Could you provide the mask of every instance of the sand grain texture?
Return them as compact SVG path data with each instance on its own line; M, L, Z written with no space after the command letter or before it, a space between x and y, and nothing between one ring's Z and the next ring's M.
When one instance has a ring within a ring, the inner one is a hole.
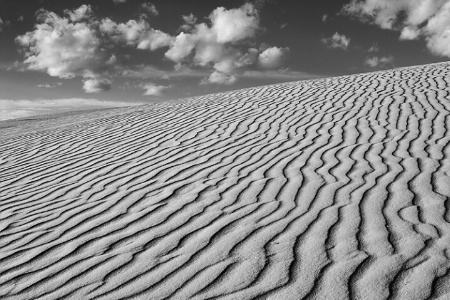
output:
M41 117L29 120L0 122L0 299L388 299L450 299L450 218L449 214L450 178L450 64L441 63L372 73L273 85L144 106Z

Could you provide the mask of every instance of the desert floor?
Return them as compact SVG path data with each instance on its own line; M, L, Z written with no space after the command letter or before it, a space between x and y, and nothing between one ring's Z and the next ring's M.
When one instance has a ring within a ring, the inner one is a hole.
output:
M143 106L45 116L0 122L0 299L281 299L450 299L450 112L450 63L440 63L371 73L272 85Z

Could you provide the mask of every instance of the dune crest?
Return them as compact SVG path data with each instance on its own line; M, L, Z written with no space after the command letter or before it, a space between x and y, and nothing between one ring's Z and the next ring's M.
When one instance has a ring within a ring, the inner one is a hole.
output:
M450 111L450 63L440 63L371 73L273 85L150 105L37 118L33 120L0 122L0 298L5 299L447 299L450 295L450 160L449 135Z

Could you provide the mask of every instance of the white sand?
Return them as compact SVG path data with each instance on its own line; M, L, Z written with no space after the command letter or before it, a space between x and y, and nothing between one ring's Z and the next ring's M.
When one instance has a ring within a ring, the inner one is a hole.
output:
M365 299L450 299L450 156L450 63L441 63L373 73L274 85L145 106L49 116L0 122L0 299Z

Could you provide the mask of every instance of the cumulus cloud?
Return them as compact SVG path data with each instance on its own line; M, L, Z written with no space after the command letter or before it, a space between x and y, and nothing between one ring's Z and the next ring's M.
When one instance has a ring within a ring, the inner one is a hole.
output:
M418 38L420 34L420 31L417 29L409 26L405 26L401 32L399 39L402 40L414 40Z
M212 23L211 31L216 35L216 39L218 43L236 42L255 35L256 31L259 27L259 22L258 13L254 6L248 3L239 8L227 10L223 7L216 8L209 17Z
M88 79L83 82L83 90L87 93L97 93L110 90L111 88L111 81L107 79L101 78L95 78L93 79Z
M266 49L266 50L259 54L258 61L261 66L265 68L276 68L281 66L286 55L289 51L289 48L271 47Z
M72 22L77 22L90 19L93 15L93 13L91 7L88 5L83 5L79 7L79 8L72 11L70 10L64 10L65 14L67 14Z
M78 9L73 11L66 11L67 17L61 17L54 13L44 10L38 11L38 18L41 22L35 25L35 29L16 38L16 42L20 44L25 50L25 59L24 63L27 64L29 69L34 70L45 71L51 76L62 78L72 78L76 76L91 77L100 72L106 61L108 59L101 47L101 42L95 29L87 23L78 21L88 16L91 8L87 6L83 6Z
M180 28L181 32L174 36L151 27L145 18L123 22L117 22L109 18L99 20L94 14L90 5L83 5L73 10L65 10L63 16L41 9L37 14L38 22L33 30L17 37L16 42L22 47L25 58L24 63L28 69L47 72L50 76L62 78L82 77L84 90L89 93L109 90L111 86L110 76L121 75L126 71L123 66L117 64L119 52L116 51L120 47L132 47L136 49L153 51L166 47L165 57L179 66L186 65L190 68L210 70L209 76L202 82L218 84L231 84L250 66L265 68L277 68L281 66L289 48L268 47L256 49L252 40L260 30L258 11L253 4L248 3L237 8L227 9L220 7L213 10L207 18L207 22L197 23L197 18L192 14L183 16L184 23ZM158 12L151 2L145 2L142 7L155 16ZM125 1L113 1L120 4Z
M79 76L84 79L83 89L89 93L110 90L110 81L104 77L110 76L115 70L115 65L118 57L113 53L119 45L130 46L140 49L154 50L171 45L174 41L171 36L159 30L151 28L146 20L130 20L125 23L117 23L108 18L98 21L89 5L83 5L73 10L65 10L63 16L42 9L37 12L37 18L38 22L33 30L17 37L16 42L22 47L25 57L24 64L31 70L43 71L52 76L67 79Z
M375 24L384 29L395 30L400 32L400 40L410 40L422 37L427 41L427 47L433 54L437 55L450 57L450 0L424 0L420 1L402 0L390 1L392 0L353 0L343 7L343 13L354 17L364 22Z
M326 38L322 39L322 43L323 43L329 47L334 48L339 48L345 50L347 50L349 46L350 42L350 38L346 37L344 34L340 34L336 32L334 35L328 38Z
M104 18L100 24L100 30L104 33L108 34L115 42L121 42L130 46L134 46L139 49L143 49L154 50L171 45L174 39L169 35L159 30L151 28L147 21L143 20L138 21L134 20L130 20L125 23L117 23L108 18Z
M192 28L192 32L181 32L175 39L174 43L166 53L166 57L175 62L180 62L195 50L195 54L194 58L197 64L204 66L209 63L217 63L228 56L233 55L233 48L226 43L235 43L254 36L259 26L259 20L256 9L250 4L246 4L239 8L227 10L222 7L216 8L209 16L211 27L204 23L192 25L193 18L187 18L185 19Z
M148 83L141 86L145 90L143 95L148 96L160 96L164 90L171 88L171 86L169 86L157 85L152 83Z
M272 47L263 53L254 48L248 48L246 41L255 37L260 28L258 11L253 4L247 3L240 7L227 10L223 7L219 7L212 11L208 17L209 23L196 23L197 19L193 15L183 16L185 24L180 27L182 31L175 38L169 49L165 54L166 58L177 63L189 63L195 66L212 67L214 71L201 84L231 84L235 82L240 69L257 63L263 67L272 68L280 66L287 51L287 48Z
M386 57L380 57L374 56L366 59L364 63L367 66L373 68L383 68L388 66L392 66L394 59L392 56Z

